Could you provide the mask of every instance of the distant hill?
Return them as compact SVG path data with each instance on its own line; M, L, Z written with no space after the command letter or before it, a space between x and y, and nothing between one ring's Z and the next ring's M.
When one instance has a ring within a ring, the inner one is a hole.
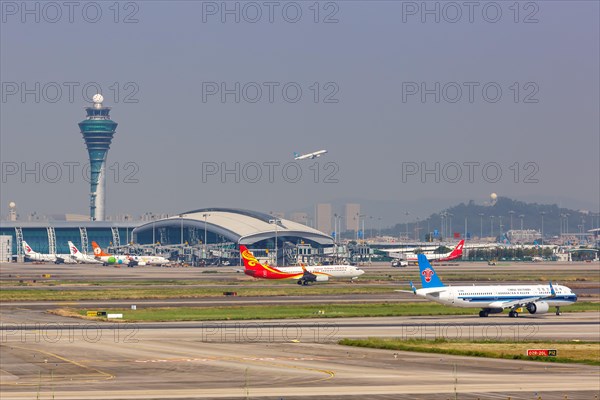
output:
M545 237L558 235L568 227L568 233L578 233L582 228L586 231L599 226L598 214L583 211L561 208L554 204L527 203L504 197L499 197L495 203L483 205L477 204L472 200L467 204L463 203L431 215L427 219L418 222L421 239L427 232L428 225L431 232L438 230L441 234L443 224L448 235L452 236L452 232L459 232L462 236L465 231L465 220L467 224L467 231L473 236L479 236L481 232L485 238L492 235L496 237L511 229L511 214L513 229L521 229L521 221L523 229L533 229L541 231L543 218L543 232ZM396 236L406 233L406 224L401 223L396 225L386 233ZM416 222L408 223L409 237L414 237Z

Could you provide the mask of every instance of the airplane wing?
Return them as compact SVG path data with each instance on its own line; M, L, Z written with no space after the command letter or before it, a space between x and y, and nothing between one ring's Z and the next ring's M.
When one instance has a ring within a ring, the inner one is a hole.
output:
M495 302L490 304L490 307L505 308L523 307L530 303L555 297L556 294L551 281L549 284L551 294L548 296L534 296L527 298L506 302Z
M547 298L548 297L537 296L511 301L499 301L490 303L489 306L491 308L502 308L504 309L509 308L520 307L525 306L530 303Z

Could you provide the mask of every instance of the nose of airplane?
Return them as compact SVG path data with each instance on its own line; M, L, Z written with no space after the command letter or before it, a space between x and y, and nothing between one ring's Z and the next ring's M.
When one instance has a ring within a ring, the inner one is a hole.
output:
M364 270L360 269L357 268L357 273L360 275L364 274L365 272Z

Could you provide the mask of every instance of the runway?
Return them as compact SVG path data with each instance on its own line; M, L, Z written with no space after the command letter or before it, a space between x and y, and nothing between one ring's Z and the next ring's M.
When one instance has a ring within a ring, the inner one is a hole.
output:
M461 399L537 399L540 395L543 400L590 399L600 395L600 367L577 364L558 364L355 348L336 344L342 338L391 337L418 339L504 340L516 344L534 340L572 340L600 342L600 312L569 313L566 306L561 317L550 313L539 316L524 314L515 319L505 315L435 317L431 316L325 319L155 323L119 323L81 320L48 314L46 310L62 307L156 307L237 305L250 304L272 307L278 304L309 304L419 301L409 293L391 293L246 297L224 297L183 299L52 302L19 301L3 303L0 309L0 388L3 400L40 398L73 399L285 399L401 399L444 400L457 397ZM73 280L80 287L93 280L132 282L132 288L151 280L172 287L169 281L192 279L197 286L219 284L234 290L236 286L227 283L247 278L231 270L202 274L198 268L118 268L87 266L30 265L6 268L0 267L2 289L50 272L55 280ZM577 283L592 295L598 292L598 266L584 264L570 267L552 265L544 274L580 274L587 279ZM440 268L459 268L467 274L477 271L494 279L508 273L523 273L523 265L487 270L487 265ZM381 265L371 271L390 274L402 280L415 272ZM400 282L380 282L394 290ZM251 282L262 287L282 285ZM69 284L55 288L68 291Z
M133 337L109 335L85 339L76 332L71 339L40 343L7 339L0 347L3 364L1 376L2 399L31 399L41 394L43 398L72 399L253 398L337 398L402 399L446 399L457 393L462 398L495 399L499 398L528 399L540 394L543 399L593 399L599 392L598 367L570 364L554 364L506 360L501 360L356 348L324 343L262 342L258 343L206 342L192 330L143 329Z

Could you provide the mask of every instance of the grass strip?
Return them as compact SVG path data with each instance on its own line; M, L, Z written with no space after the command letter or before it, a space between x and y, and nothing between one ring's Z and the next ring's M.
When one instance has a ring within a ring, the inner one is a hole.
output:
M598 366L600 362L600 342L542 341L511 342L505 341L473 341L438 339L433 340L415 339L404 340L397 338L369 338L367 339L342 339L338 343L342 345L392 350L431 353L465 356L534 361L566 363L579 363ZM557 349L558 357L527 356L527 349Z
M393 303L349 304L283 305L233 306L207 307L162 307L146 308L138 305L137 310L118 308L96 308L95 311L105 311L109 313L122 313L124 322L159 322L192 321L240 320L261 319L288 319L323 318L378 317L412 316L467 315L476 315L479 309L455 308L428 302L419 303ZM567 311L599 311L600 303L589 303L581 302L569 307ZM87 309L66 308L50 311L59 315L85 317Z

